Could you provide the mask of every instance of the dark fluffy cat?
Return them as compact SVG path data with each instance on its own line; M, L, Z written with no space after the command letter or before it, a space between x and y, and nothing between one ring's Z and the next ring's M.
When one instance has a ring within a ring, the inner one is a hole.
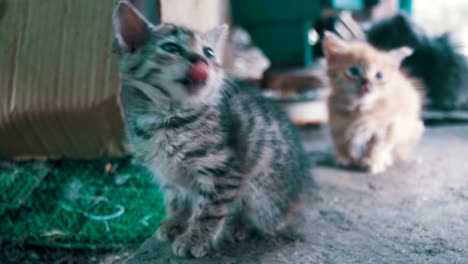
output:
M467 58L459 51L459 47L451 40L449 33L433 37L426 34L422 29L415 25L405 13L400 13L392 17L382 21L372 26L367 32L367 38L370 43L378 48L389 50L405 46L412 48L415 52L403 61L402 67L408 70L411 75L423 81L427 94L428 106L444 110L451 110L459 108L468 109L468 65Z
M242 239L252 230L265 234L275 235L287 230L290 222L298 211L304 182L308 174L309 164L297 133L280 107L265 99L250 89L236 86L225 80L217 54L226 34L227 26L220 26L205 34L198 34L186 28L170 24L152 25L128 2L123 1L117 4L113 19L115 34L120 46L120 73L122 84L121 100L137 160L153 171L164 192L168 217L158 230L157 235L159 239L173 241L172 246L175 255L201 257L208 253L212 246L222 239Z

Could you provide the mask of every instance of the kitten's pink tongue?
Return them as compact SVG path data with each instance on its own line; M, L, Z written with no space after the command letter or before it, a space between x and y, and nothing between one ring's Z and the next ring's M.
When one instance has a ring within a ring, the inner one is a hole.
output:
M202 61L199 61L192 65L192 67L188 73L188 77L194 81L206 81L208 78L209 72L209 68L208 64Z

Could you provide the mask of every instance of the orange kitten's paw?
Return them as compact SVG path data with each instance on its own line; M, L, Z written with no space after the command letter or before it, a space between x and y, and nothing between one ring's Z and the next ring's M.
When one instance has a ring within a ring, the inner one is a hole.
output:
M372 174L378 174L383 172L386 168L387 167L385 162L382 160L376 161L375 159L367 158L363 158L360 163L361 166L365 168Z
M387 167L385 162L377 162L379 163L374 163L370 165L369 170L372 174L377 174L381 173L385 171Z
M394 165L394 161L392 157L391 159L390 157L386 160L385 165L386 167L390 167Z
M422 134L423 134L425 130L424 123L420 120L418 120L416 126L415 132L414 132L417 136L418 140L419 138Z
M174 220L167 220L163 222L162 222L160 227L159 228L156 233L157 238L161 241L165 241L172 240L177 236L183 233L184 232L184 228L183 224L178 221Z
M338 165L343 166L348 166L352 165L352 161L346 157L341 155L337 155L336 157L336 161Z
M187 232L177 237L173 243L172 248L173 252L176 256L185 257L192 257L199 258L205 256L210 250L210 243L209 239L199 236L203 234L196 234L192 232Z
M371 158L369 157L363 159L362 162L363 166L367 167L371 174L378 174L383 172L388 168L392 166L393 166L394 162L393 158L391 157L389 153L385 152L381 152L379 156Z

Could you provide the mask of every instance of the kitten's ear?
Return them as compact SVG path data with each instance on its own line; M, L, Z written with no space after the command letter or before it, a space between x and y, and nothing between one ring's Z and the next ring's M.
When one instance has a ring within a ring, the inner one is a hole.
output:
M407 57L413 54L413 49L406 47L403 47L389 51L389 54L395 64L395 65L399 67L402 61Z
M325 31L324 34L324 40L323 42L324 52L327 59L333 58L344 54L347 53L348 49L348 44L333 33L329 31Z
M133 5L126 1L122 0L117 3L114 10L113 15L113 25L115 37L119 46L123 50L132 52L140 48L145 44L148 39L150 35L150 29L152 26L144 17Z
M229 27L226 23L221 25L217 26L206 33L204 34L204 38L210 43L214 46L212 47L218 49L224 43L226 39L228 34Z

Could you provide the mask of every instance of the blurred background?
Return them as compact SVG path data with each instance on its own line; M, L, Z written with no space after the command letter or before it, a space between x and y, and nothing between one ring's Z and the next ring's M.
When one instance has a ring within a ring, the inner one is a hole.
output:
M438 0L432 1L430 5L421 0L414 0L413 3L412 13L415 21L419 24L424 26L425 30L432 34L440 34L447 31L453 32L454 37L457 38L461 45L464 53L468 55L468 19L465 14L468 10L468 2L461 0L448 1Z
M126 257L130 252L153 234L165 216L162 196L152 182L150 173L131 160L131 146L125 137L125 127L119 103L119 81L117 71L117 56L112 36L111 14L116 0L0 0L0 259L0 263L112 263ZM232 28L223 56L225 69L229 77L249 84L282 105L296 125L302 129L321 129L326 126L328 118L325 102L329 90L323 79L325 67L321 43L324 30L331 30L345 39L367 39L368 32L381 22L400 13L411 30L394 39L400 45L409 45L417 50L432 46L436 55L445 54L446 49L433 48L442 46L453 52L458 66L451 72L442 56L431 57L428 69L443 67L436 76L457 76L449 88L433 89L431 80L427 80L428 98L424 114L427 124L462 123L468 121L468 91L464 77L468 70L464 56L468 53L468 1L456 0L249 0L130 0L153 23L170 22L185 25L201 32L227 22ZM401 22L389 22L389 28L399 30ZM452 35L449 43L438 37L448 32ZM305 143L310 147L323 146L312 140ZM408 61L409 69L422 69ZM386 38L377 34L376 43Z

